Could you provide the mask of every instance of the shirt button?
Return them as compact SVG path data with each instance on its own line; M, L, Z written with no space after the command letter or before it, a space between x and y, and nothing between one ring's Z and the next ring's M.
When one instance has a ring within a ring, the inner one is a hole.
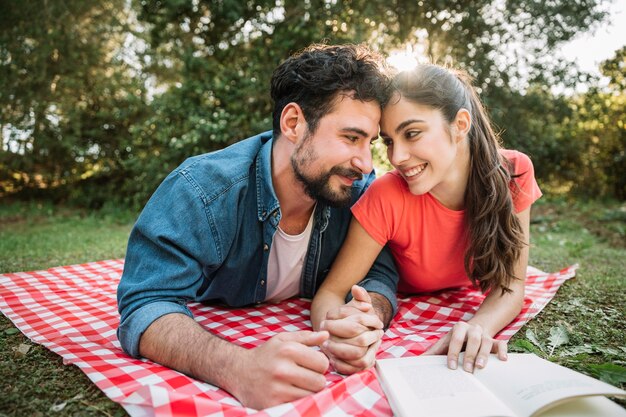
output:
M262 279L260 283L262 287L263 286L265 285L265 281L263 280Z
M264 244L263 249L264 251L268 251L269 249L269 248L268 244Z
M262 213L262 217L265 217L267 213L268 212L264 211Z

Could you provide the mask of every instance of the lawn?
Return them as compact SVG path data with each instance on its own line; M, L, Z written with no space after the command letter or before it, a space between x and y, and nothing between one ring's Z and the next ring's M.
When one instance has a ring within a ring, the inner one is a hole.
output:
M577 277L565 283L545 310L514 337L510 346L511 351L532 351L550 360L626 388L626 282L624 270L626 255L626 205L614 202L549 201L544 198L534 207L531 228L531 265L546 271L554 271L575 263L580 265ZM0 208L0 273L40 269L56 266L123 257L127 239L135 214L128 211L109 209L93 212L67 207L56 207L49 204L4 202ZM124 410L101 393L77 367L63 365L59 356L29 341L4 316L0 316L0 416L124 416Z

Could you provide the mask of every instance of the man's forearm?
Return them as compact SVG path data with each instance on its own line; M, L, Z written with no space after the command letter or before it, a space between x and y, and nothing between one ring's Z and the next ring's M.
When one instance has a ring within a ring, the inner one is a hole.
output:
M390 322L392 318L393 309L388 299L384 296L378 293L373 292L369 292L374 310L383 324L386 330L389 326Z
M151 324L141 337L139 349L142 356L161 364L222 388L232 393L232 376L238 374L236 357L245 350L205 331L202 327L191 318L183 314L169 314L161 317Z

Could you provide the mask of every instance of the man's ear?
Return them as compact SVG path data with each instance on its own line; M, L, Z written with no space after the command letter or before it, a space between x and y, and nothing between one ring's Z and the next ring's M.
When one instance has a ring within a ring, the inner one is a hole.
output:
M456 134L455 138L457 142L467 137L471 127L471 115L467 109L462 108L458 111L453 123L455 128Z
M296 102L290 102L282 109L280 120L281 136L295 144L304 133L307 126L302 109Z

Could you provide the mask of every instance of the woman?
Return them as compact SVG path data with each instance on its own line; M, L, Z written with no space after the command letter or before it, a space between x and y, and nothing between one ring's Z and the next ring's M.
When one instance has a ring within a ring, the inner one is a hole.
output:
M448 367L457 368L459 354L465 345L464 370L472 372L475 367L484 368L489 352L496 352L501 360L506 360L506 343L494 340L494 336L515 318L522 309L528 254L530 205L541 196L530 159L520 152L501 149L487 114L466 74L434 65L421 65L413 71L401 73L394 78L392 95L382 114L380 135L386 145L389 159L395 170L376 180L352 209L354 217L348 236L330 272L313 301L312 318L314 328L318 329L328 312L340 306L351 287L362 279L383 247L389 245L400 275L399 291L410 293L420 293L473 284L488 294L475 315L466 322L461 321L426 353L448 354Z

